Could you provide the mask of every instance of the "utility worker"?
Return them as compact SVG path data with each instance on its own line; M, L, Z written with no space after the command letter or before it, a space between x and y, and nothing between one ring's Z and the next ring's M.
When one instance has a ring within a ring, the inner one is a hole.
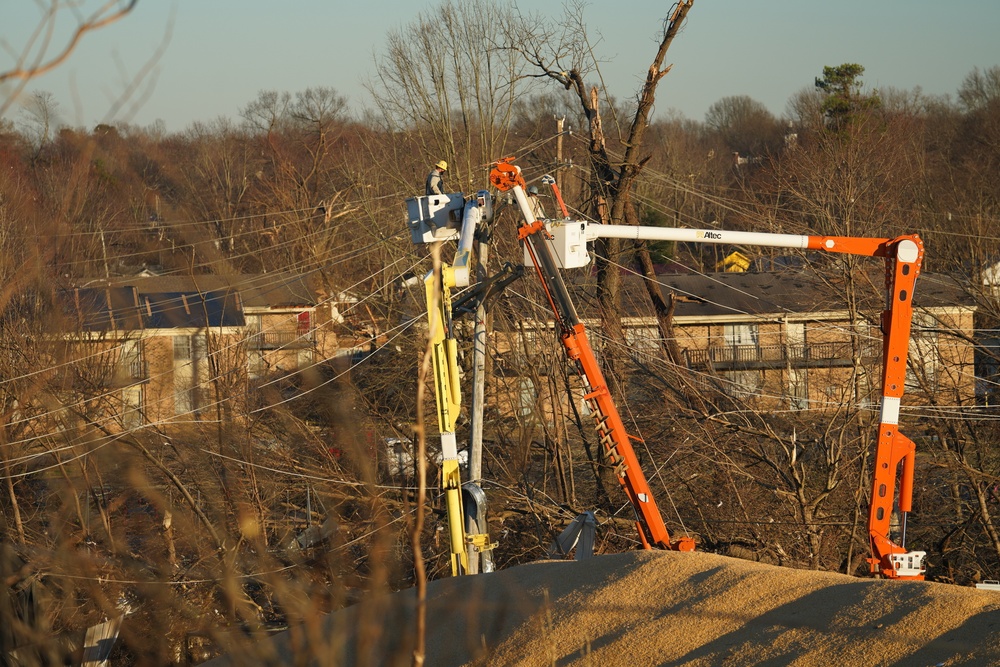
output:
M537 186L530 186L527 191L528 195L528 201L533 214L536 220L544 220L546 216L543 208L539 199L539 192Z
M440 195L444 194L443 174L448 168L447 162L443 160L439 160L434 166L427 177L425 187L425 195Z

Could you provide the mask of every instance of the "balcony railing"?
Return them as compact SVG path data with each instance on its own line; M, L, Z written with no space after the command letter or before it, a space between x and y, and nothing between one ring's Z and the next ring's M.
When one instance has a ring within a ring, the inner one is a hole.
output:
M853 351L850 342L835 342L829 343L796 344L788 345L739 345L685 350L684 354L689 367L710 367L716 370L756 370L782 368L790 366L794 368L825 367L847 367L853 365ZM873 344L864 344L861 350L861 358L865 360L874 359L881 351Z
M313 346L312 332L301 334L295 331L268 331L252 333L248 338L248 345L250 349L263 350L286 349L298 349L309 348Z

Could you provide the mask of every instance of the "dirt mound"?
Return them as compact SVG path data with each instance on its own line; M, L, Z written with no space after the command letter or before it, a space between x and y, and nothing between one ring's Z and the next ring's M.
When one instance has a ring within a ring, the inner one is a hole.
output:
M486 575L437 581L428 585L427 665L585 665L839 665L1000 665L1000 593L933 583L858 579L837 574L781 568L703 553L631 552L575 562L540 562ZM409 665L412 651L414 592L407 591L358 604L303 629L278 638L252 660L291 664L309 655L322 664L357 665ZM232 655L235 665L250 657Z

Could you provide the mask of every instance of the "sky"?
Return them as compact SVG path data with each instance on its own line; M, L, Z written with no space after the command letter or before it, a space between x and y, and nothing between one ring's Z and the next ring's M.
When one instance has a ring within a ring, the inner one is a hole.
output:
M140 0L132 13L116 24L85 36L66 63L33 81L25 92L46 91L57 101L60 122L75 127L91 127L101 122L124 121L145 127L161 120L168 132L180 132L194 122L239 117L239 111L266 89L292 93L319 86L335 88L357 110L370 105L363 83L373 72L374 57L384 49L387 32L405 27L421 13L432 14L440 2L424 0ZM865 66L863 81L867 87L921 88L925 94L953 95L971 70L1000 66L1000 0L844 0L823 3L812 0L695 0L686 24L666 56L673 68L659 86L655 116L671 111L702 121L710 105L727 96L746 95L765 104L775 115L784 115L789 97L812 84L824 67L850 62ZM583 14L602 64L603 77L613 94L622 99L633 98L656 51L661 23L671 4L649 0L588 3ZM46 0L0 0L0 73L10 69L40 22ZM565 9L562 0L517 1L521 9L556 17ZM115 105L127 85L147 69L142 85L124 106ZM75 0L89 13L108 0ZM68 36L68 20L55 31L53 45ZM16 122L22 112L13 105L4 116ZM10 87L0 90L0 101L10 94Z

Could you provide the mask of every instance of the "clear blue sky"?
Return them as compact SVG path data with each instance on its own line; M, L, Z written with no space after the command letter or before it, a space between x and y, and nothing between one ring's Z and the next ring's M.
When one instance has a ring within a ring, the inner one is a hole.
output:
M151 84L138 107L127 106L114 118L145 125L161 118L170 132L221 116L233 117L262 90L296 92L312 86L330 86L347 96L354 109L368 104L361 82L372 70L373 53L383 48L387 31L401 27L439 3L422 0L310 0L141 0L133 13L118 24L88 36L66 64L34 82L29 90L46 90L56 97L63 123L87 127L108 120L112 102L146 62L154 59ZM844 0L823 3L812 0L696 0L686 26L667 55L674 68L660 86L657 113L671 108L700 121L711 103L730 95L751 95L780 116L793 93L812 84L824 66L856 61L864 66L866 86L920 87L928 94L953 94L970 70L1000 65L1000 0ZM599 56L614 61L603 66L605 79L618 97L632 97L655 52L660 22L671 5L654 0L593 1L584 14L592 34L600 33ZM37 0L0 0L0 71L8 69L40 18ZM562 11L562 0L519 1L520 6L553 16ZM83 0L84 7L95 8L105 0ZM16 120L16 107L5 116ZM164 53L155 56L164 39Z

